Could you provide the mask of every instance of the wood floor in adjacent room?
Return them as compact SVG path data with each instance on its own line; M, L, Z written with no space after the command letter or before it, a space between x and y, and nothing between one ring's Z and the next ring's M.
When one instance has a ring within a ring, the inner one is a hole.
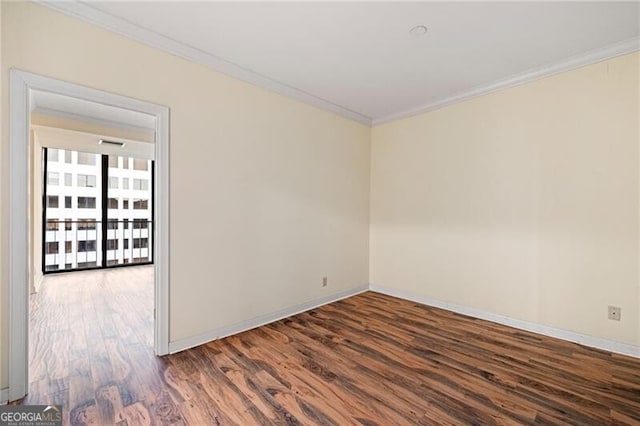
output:
M48 280L33 301L31 391L24 404L63 404L66 423L107 425L170 424L210 425L315 424L337 425L492 424L640 424L640 360L609 353L369 292L234 336L163 358L155 358L152 349L152 271L151 267L67 274L72 280Z

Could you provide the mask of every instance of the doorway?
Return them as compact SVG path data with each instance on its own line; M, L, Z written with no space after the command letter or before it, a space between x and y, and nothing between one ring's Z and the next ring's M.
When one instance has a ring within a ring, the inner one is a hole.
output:
M9 401L20 399L28 393L29 373L29 303L30 283L34 280L32 252L35 237L33 224L37 221L33 204L30 200L33 189L29 178L33 172L33 149L30 117L36 106L38 93L58 96L66 102L82 102L92 106L84 112L102 110L111 108L147 115L153 119L154 145L152 175L156 188L151 217L152 227L149 231L147 242L149 251L153 251L153 265L149 266L153 276L153 347L156 355L168 354L169 333L168 302L169 276L168 272L169 250L168 246L169 226L169 150L168 107L157 105L16 70L10 70L10 181L9 304L10 308L9 317ZM45 233L48 223L41 222Z

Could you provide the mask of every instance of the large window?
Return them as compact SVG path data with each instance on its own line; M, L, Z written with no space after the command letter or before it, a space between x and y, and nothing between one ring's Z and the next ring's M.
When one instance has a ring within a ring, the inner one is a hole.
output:
M43 158L47 159L42 177L45 206L43 225L47 232L43 234L43 271L50 272L149 263L153 261L153 228L152 216L153 194L153 161L121 156L102 155L68 150L49 150Z

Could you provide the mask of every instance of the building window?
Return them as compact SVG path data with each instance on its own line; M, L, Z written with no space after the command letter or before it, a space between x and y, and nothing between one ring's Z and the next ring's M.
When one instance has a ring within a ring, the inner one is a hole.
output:
M72 219L65 219L65 230L67 231L71 231L72 229Z
M57 172L48 172L47 175L47 184L50 185L59 185L59 173Z
M46 271L55 271L59 269L59 265L55 264L51 264L53 265L47 265L46 267Z
M78 262L78 268L85 268L96 267L97 265L96 261L92 261L94 262Z
M118 240L116 239L108 239L107 242L107 250L117 250L118 248Z
M96 207L96 198L94 197L78 197L77 200L78 208L86 208L95 209Z
M72 242L70 241L66 241L65 244L65 253L72 253Z
M77 183L78 187L92 187L92 188L96 187L96 176L92 175L78 174L77 179Z
M59 149L49 148L47 150L47 161L50 162L57 162L59 158Z
M65 150L65 163L71 164L72 162L72 151L68 150Z
M112 260L108 260L107 263L108 266L118 265L119 264L119 260L117 259L110 259Z
M72 268L72 263L66 263L65 266L65 270L73 269Z
M107 229L112 230L116 230L118 229L119 221L116 219L109 219L107 223Z
M140 210L144 210L148 209L148 200L144 199L134 199L133 204L133 209Z
M133 189L136 190L148 190L149 182L147 179L135 179L134 177L133 182Z
M47 201L46 206L49 208L58 208L59 204L59 197L57 196L47 196Z
M70 209L72 208L72 197L70 196L65 196L65 208Z
M122 188L128 190L129 188L129 178L122 178Z
M58 229L58 221L56 220L47 220L46 225L46 230L49 231L57 231Z
M133 241L133 248L135 249L144 248L148 248L148 238L134 238Z
M133 222L133 229L148 229L148 220L146 219L134 219Z
M118 209L118 199L116 198L109 198L108 201L108 208L111 209Z
M59 250L59 243L57 242L47 242L45 245L45 253L48 254L58 254Z
M129 249L129 239L124 239L124 248L125 250Z
M70 173L65 173L64 176L64 185L68 187L72 186L72 174Z
M78 230L95 230L96 228L96 220L94 219L80 219L78 222Z
M129 208L129 200L127 199L123 199L123 208L124 210L128 210Z
M120 168L127 170L129 169L129 158L127 157L122 157L122 167Z
M111 189L118 189L119 185L118 184L118 177L109 177L108 184L108 188Z
M110 155L108 158L108 167L111 168L118 168L118 161L119 157L117 156Z
M78 249L76 250L79 252L91 252L96 251L96 240L88 240L86 241L78 241L77 244Z
M81 152L77 152L77 163L80 165L96 165L96 160L97 154Z
M128 228L129 230L129 219L125 219L127 218L123 219L123 229L127 230Z
M148 160L137 159L133 159L133 168L134 170L147 171L148 169Z
M149 261L148 257L134 257L133 259L133 263L140 263L147 262Z

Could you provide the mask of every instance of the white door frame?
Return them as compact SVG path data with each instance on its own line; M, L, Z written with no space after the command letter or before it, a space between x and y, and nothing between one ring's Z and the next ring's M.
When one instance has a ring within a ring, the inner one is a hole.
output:
M13 69L10 72L9 109L9 128L10 132L9 155L9 194L10 198L9 231L9 402L24 397L28 391L28 375L29 291L28 276L29 224L30 218L28 181L29 175L29 139L32 90L44 91L150 114L156 117L155 162L155 223L154 250L155 300L154 343L156 355L167 355L169 346L169 107L162 106Z

